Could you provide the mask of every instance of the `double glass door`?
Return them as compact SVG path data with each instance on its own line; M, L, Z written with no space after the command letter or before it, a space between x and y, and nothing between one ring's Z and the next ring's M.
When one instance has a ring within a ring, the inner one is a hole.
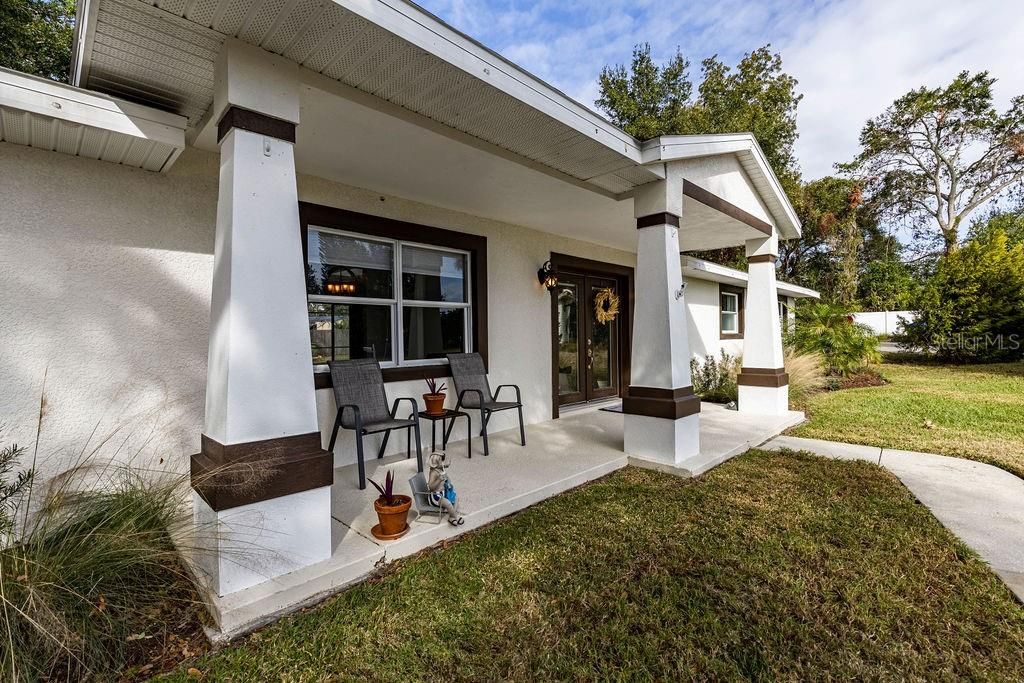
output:
M559 282L554 292L556 296L557 350L558 401L562 405L589 401L619 395L618 339L621 311L614 319L603 322L598 319L596 308L598 295L606 291L618 295L618 282L613 278L559 273Z

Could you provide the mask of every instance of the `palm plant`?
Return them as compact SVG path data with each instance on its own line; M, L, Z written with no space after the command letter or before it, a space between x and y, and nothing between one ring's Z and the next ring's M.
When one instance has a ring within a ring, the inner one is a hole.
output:
M869 328L856 323L850 311L842 306L825 303L812 303L799 306L796 311L796 322L793 330L787 337L787 344L802 353L820 353L824 359L828 374L849 375L869 364L879 362L881 358L877 348L877 341Z

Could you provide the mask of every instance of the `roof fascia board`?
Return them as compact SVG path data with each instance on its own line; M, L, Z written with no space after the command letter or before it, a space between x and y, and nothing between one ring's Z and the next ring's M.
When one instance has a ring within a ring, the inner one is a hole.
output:
M177 147L183 147L185 143L184 132L187 123L184 117L120 100L0 67L0 105L81 125L143 138Z
M76 19L72 47L72 60L70 66L69 81L71 85L78 87L85 82L88 76L93 44L94 28L98 11L98 0L79 0L76 12Z
M682 254L682 264L684 271L690 271L689 275L696 278L728 283L746 287L748 280L748 273L712 262ZM799 298L820 298L820 293L808 288L784 282L777 281L777 290L781 293Z
M403 0L333 0L336 4L406 40L420 48L451 64L597 141L635 163L641 163L641 147L639 141L558 90L531 75L514 64L417 6Z

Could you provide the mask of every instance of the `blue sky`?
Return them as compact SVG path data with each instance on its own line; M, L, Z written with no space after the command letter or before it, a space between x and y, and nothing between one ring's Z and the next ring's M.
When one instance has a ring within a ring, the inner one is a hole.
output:
M418 0L429 11L592 108L597 95L596 77L605 64L628 63L634 43L650 42L655 58L666 59L678 46L691 61L693 78L699 77L699 60L714 53L730 64L750 50L769 42L782 54L785 70L800 80L799 91L805 95L798 114L800 135L796 151L806 178L815 178L830 173L833 163L848 160L857 151L857 135L864 121L907 90L921 85L938 86L950 81L961 69L988 70L1000 80L996 86L997 104L1004 108L1013 95L1024 93L1024 70L1021 55L1024 42L1024 11L1019 0L743 0Z

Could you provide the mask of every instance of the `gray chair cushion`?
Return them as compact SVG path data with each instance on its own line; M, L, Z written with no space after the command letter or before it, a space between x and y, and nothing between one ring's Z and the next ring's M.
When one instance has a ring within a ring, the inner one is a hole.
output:
M415 425L415 420L409 419L393 419L389 418L382 421L368 424L363 423L364 433L374 433L391 429L411 427Z
M387 404L382 375L378 361L374 359L356 359L358 360L338 361L329 363L335 397L337 406L348 405L355 405L359 407L361 418L364 425L377 424L392 419ZM348 429L356 428L353 410L345 410L342 416L342 426Z
M492 401L492 393L489 386L482 357L476 353L447 354L451 369L451 373L456 392L456 400L465 390L479 390L483 395L485 406ZM479 399L475 393L465 394L462 404L465 407L478 408Z

